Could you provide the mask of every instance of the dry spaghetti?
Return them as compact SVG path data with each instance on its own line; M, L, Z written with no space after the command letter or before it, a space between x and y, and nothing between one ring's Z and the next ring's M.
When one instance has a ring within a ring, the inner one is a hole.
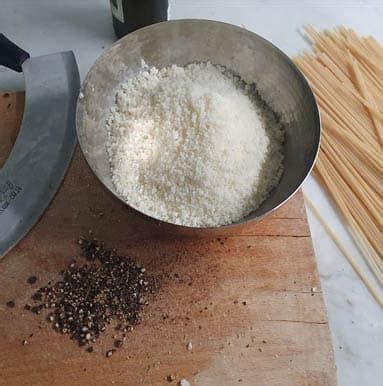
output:
M313 53L301 55L295 58L295 62L306 76L316 96L319 106L322 120L323 132L320 154L314 170L317 177L326 188L337 205L348 225L349 230L370 268L378 280L383 286L383 238L382 234L383 224L383 186L382 182L383 162L382 151L383 139L383 48L373 37L360 37L353 30L342 27L318 33L313 27L306 27L306 31L313 48Z

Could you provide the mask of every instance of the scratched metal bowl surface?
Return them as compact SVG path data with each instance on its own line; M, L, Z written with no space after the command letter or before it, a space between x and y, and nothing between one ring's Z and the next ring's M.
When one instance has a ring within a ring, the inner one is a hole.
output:
M285 203L300 187L312 168L318 152L320 140L320 117L314 96L304 77L289 58L275 46L263 38L243 28L220 22L205 20L178 20L156 24L131 33L117 42L98 59L88 73L83 84L77 107L77 131L80 145L88 163L100 181L120 200L125 201L116 191L112 181L106 148L107 134L105 127L106 118L115 99L116 90L122 81L135 75L140 71L142 59L148 64L160 68L175 64L181 66L194 62L210 62L224 66L240 75L248 83L256 83L258 91L270 107L281 117L286 130L284 148L284 172L280 182L267 199L259 208L238 222L220 228L233 226L262 218Z

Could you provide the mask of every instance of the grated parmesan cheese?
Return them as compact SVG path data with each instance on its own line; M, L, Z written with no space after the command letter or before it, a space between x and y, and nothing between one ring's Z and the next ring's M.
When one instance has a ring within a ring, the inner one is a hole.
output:
M200 227L217 226L231 223L239 220L257 208L265 199L271 190L279 181L282 171L282 129L272 113L253 95L251 87L222 67L206 63L198 63L180 67L175 65L161 69L144 66L139 74L121 85L116 96L116 102L107 121L108 139L107 147L109 156L113 182L118 193L123 196L129 205L146 214L158 219L181 225Z

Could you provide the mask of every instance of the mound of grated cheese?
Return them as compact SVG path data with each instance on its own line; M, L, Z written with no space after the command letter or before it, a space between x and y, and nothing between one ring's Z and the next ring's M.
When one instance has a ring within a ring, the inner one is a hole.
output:
M135 77L122 84L116 95L116 102L107 121L108 139L107 145L113 181L117 192L134 208L158 219L186 226L204 227L228 224L239 220L257 208L266 198L273 186L277 184L282 173L281 128L274 119L270 119L258 105L256 99L249 94L249 86L224 68L207 63L197 63L181 67L175 65L160 70L147 66Z

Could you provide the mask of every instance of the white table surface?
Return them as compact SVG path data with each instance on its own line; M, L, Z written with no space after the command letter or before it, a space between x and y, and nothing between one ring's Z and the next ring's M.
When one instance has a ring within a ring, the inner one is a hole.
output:
M329 237L314 217L309 212L309 218L321 281L328 312L338 371L338 380L340 386L383 386L383 313L352 269L343 255L339 253ZM265 37L291 56L308 47L299 32L304 24L311 24L319 29L342 24L352 27L363 34L372 34L383 43L383 0L300 0L171 0L170 15L171 19L186 18L200 18L220 20L242 26ZM74 50L82 78L102 51L110 46L115 39L112 27L108 0L0 0L0 31L19 44L34 56L65 50ZM356 249L347 235L343 226L326 197L311 176L304 185L305 193L315 201L320 211L354 255L360 258ZM0 67L0 89L23 89L22 77Z

